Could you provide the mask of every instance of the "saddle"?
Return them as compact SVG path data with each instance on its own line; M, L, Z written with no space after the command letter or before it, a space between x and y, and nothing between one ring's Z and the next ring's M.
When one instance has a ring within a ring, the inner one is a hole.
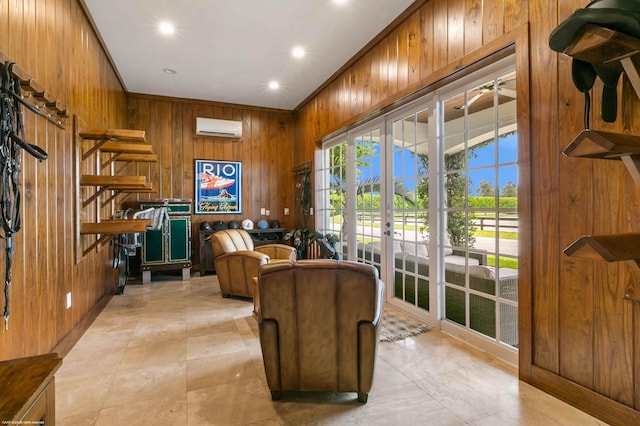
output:
M579 37L586 25L593 24L623 33L633 37L640 38L640 0L595 0L588 4L585 8L577 10L550 33L549 45L552 50L562 53ZM606 122L615 122L617 115L617 93L616 89L621 72L620 68L613 64L594 64L574 58L572 64L572 78L577 89L585 95L585 129L589 128L590 91L598 76L604 84L601 107L601 118Z

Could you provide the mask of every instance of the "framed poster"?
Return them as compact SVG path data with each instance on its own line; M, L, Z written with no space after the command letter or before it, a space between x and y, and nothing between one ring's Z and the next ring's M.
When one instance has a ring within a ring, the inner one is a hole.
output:
M241 162L208 160L196 160L195 167L195 208L194 210L196 214L226 214L241 213L242 209L241 196L242 192L241 177Z

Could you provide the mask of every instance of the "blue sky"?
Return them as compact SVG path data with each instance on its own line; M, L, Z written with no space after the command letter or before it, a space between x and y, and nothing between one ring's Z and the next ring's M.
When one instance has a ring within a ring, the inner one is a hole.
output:
M508 181L517 184L517 168L514 164L517 160L517 138L515 134L500 137L497 147L498 164L503 165L498 168L496 177L496 170L493 166L496 162L496 143L473 150L475 156L469 159L469 176L471 180L470 195L478 195L477 189L482 179L489 182L496 188L502 188ZM408 178L416 175L416 158L406 151L394 150L394 167L396 175L401 178ZM363 168L359 179L363 180L380 175L379 168L380 164L378 155L369 160L371 166ZM405 180L405 184L413 191L416 183L412 180Z

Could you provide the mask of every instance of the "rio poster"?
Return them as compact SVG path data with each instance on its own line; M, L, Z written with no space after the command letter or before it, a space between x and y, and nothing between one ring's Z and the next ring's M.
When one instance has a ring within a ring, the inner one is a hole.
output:
M195 180L196 184L195 191L195 213L200 214L220 214L241 213L241 195L242 191L241 182L241 162L206 160L196 160Z

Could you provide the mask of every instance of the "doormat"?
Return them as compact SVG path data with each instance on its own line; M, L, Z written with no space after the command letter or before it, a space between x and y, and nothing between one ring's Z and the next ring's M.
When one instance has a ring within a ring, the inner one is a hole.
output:
M429 328L426 324L420 323L415 320L402 316L390 311L385 311L383 314L382 328L380 334L380 342L390 342L400 340L426 332Z

